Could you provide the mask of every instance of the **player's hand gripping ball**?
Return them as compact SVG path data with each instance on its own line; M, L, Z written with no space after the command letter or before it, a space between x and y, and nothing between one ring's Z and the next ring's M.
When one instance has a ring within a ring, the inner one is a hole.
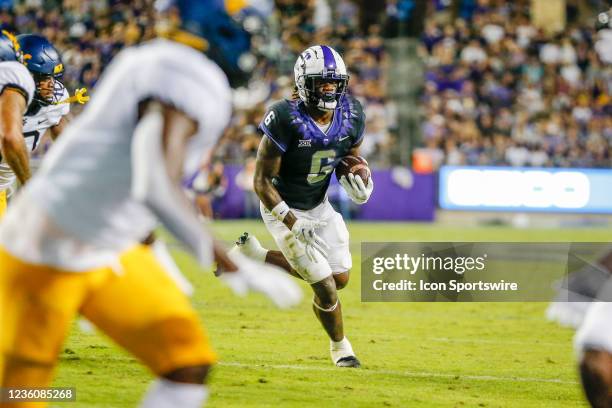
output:
M335 170L337 179L343 187L353 202L357 204L363 204L367 202L374 188L373 181L371 177L371 172L365 159L359 156L347 156L341 159Z

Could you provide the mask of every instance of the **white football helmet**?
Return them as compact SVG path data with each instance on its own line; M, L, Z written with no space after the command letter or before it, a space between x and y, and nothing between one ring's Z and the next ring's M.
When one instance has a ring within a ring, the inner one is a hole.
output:
M340 55L335 50L328 46L322 45L317 45L309 48L302 52L295 63L294 70L295 81L300 99L309 106L314 106L322 110L334 110L340 97L345 93L349 78L345 64ZM319 94L315 88L315 79L323 79L334 80L337 84L336 91L323 94Z

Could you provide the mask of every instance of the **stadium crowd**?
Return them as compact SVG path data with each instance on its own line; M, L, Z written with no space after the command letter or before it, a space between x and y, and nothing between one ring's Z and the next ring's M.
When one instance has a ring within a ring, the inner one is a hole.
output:
M422 138L425 152L430 156L435 168L443 164L579 167L602 167L610 165L610 143L612 136L611 68L603 64L595 50L596 32L588 25L571 22L561 34L548 33L529 22L529 2L502 2L479 0L471 10L452 22L441 23L434 10L430 10L422 37L421 55L425 64L426 79L422 99L423 115ZM290 96L293 84L291 67L298 53L312 43L327 43L342 52L351 72L351 92L363 101L368 119L362 152L376 165L388 166L395 143L395 121L393 105L385 99L385 57L381 27L397 10L395 1L388 1L381 23L370 25L365 32L360 28L358 8L348 0L337 2L313 1L283 0L276 3L281 14L279 40L275 45L278 57L264 67L262 78L266 88L255 103L242 105L235 118L234 125L228 132L221 155L229 161L239 161L254 154L259 141L255 129L267 101Z
M385 105L385 67L384 42L379 25L372 25L365 34L359 28L359 11L356 5L348 0L335 1L333 9L326 0L280 0L276 3L278 15L283 16L275 27L275 34L268 39L266 50L268 57L264 61L260 75L256 82L261 85L261 89L239 96L233 124L225 136L223 147L219 154L229 161L242 161L255 154L259 142L256 127L265 111L266 104L270 101L292 97L294 85L293 67L299 53L313 44L323 43L332 46L342 55L351 75L350 84L351 92L361 100L365 108L367 120L366 128L367 133L362 150L364 155L370 157L374 154L381 159L389 156L388 152L392 144L388 130L388 110Z
M591 25L581 24L570 17L567 28L561 33L548 33L530 23L529 13L530 1L509 2L477 0L472 8L453 21L443 21L436 12L436 2L431 2L421 40L420 54L424 62L426 80L422 97L422 149L430 158L435 169L442 164L574 167L606 167L610 165L610 144L612 140L612 70L602 62L594 46L598 36ZM255 126L259 121L266 102L291 95L293 63L298 53L312 43L327 43L343 54L351 73L351 92L364 102L367 118L366 134L362 151L371 163L380 166L392 165L392 153L396 145L396 126L395 109L386 96L386 64L383 35L385 21L397 14L397 1L389 0L379 24L372 24L364 31L360 25L358 8L348 0L334 2L318 1L282 0L276 3L281 14L278 41L273 42L278 58L271 58L263 70L262 83L266 86L257 102L243 105L226 137L222 154L225 159L241 160L255 153L258 142Z
M119 1L95 0L26 0L9 2L0 11L0 27L19 34L32 32L44 35L61 51L65 69L63 81L70 91L80 87L94 88L103 69L122 48L155 37L154 22L155 13L150 0Z
M610 98L612 83L612 70L604 65L594 47L597 38L594 29L576 24L569 25L563 33L551 35L530 24L528 8L520 8L510 1L498 7L484 6L490 2L482 1L469 22L459 18L452 24L438 25L434 19L427 20L422 39L427 72L423 103L425 118L423 129L423 141L436 163L478 165L544 166L565 167L610 167L610 143L612 139L612 103Z
M442 164L601 167L610 165L610 143L612 139L611 67L603 64L594 48L597 33L591 28L572 21L561 34L549 34L529 23L529 2L500 2L493 0L473 0L474 7L453 21L440 19L435 6L439 1L431 1L419 51L425 64L426 80L422 96L422 151L430 157L434 168ZM259 141L256 127L269 101L291 97L293 89L293 65L298 53L313 43L325 43L337 49L344 57L351 74L350 91L363 101L367 117L366 135L362 149L364 155L377 166L392 166L397 142L395 110L386 97L386 59L383 38L385 22L397 12L398 0L388 0L378 24L362 25L358 6L349 0L275 0L276 11L271 8L267 35L259 38L262 57L251 91L237 93L235 114L216 156L225 163L243 163L255 154ZM23 0L0 10L0 27L18 32L42 32L62 51L66 70L64 81L70 90L84 86L93 88L104 67L121 48L154 37L152 0Z

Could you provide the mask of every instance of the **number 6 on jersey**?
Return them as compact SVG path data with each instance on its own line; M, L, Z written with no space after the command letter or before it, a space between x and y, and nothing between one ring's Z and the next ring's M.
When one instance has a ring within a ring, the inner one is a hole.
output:
M334 169L332 163L336 156L336 151L331 149L327 150L317 151L312 157L311 168L307 180L309 184L315 184L325 179L327 175L331 173Z

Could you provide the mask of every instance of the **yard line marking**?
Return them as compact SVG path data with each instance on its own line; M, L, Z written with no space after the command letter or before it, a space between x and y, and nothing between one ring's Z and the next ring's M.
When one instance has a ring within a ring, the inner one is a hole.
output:
M392 335L375 335L359 333L352 333L350 337L366 338L375 340L379 339L388 340L401 340L410 339L414 340L419 339L429 341L448 343L468 343L481 344L502 345L506 344L513 345L550 346L565 347L572 347L571 341L565 342L530 341L508 340L465 338L431 337L423 337L415 335L404 335L400 334ZM260 333L273 334L286 334L286 330L267 329L261 328L250 327L242 329L232 329L222 328L210 331L225 334L235 334L239 330L245 330L244 334L249 331ZM292 331L291 333L295 335L312 335L312 332L306 331Z
M459 380L465 379L469 380L486 381L521 382L548 383L578 385L578 381L572 381L559 379L545 378L515 377L506 377L483 375L468 375L422 372L368 369L346 370L345 371L356 374L370 375L373 374L403 376L401 377L424 378L432 377L443 378L451 378ZM267 368L284 370L316 371L338 372L339 368L333 367L307 366L278 364L252 364L236 362L221 362L217 364L223 366L262 369Z
M503 344L526 345L531 345L554 346L571 347L571 342L564 343L560 342L529 341L505 340L502 341L498 340L459 338L434 337L425 339L438 342L461 343L468 343L491 344Z

